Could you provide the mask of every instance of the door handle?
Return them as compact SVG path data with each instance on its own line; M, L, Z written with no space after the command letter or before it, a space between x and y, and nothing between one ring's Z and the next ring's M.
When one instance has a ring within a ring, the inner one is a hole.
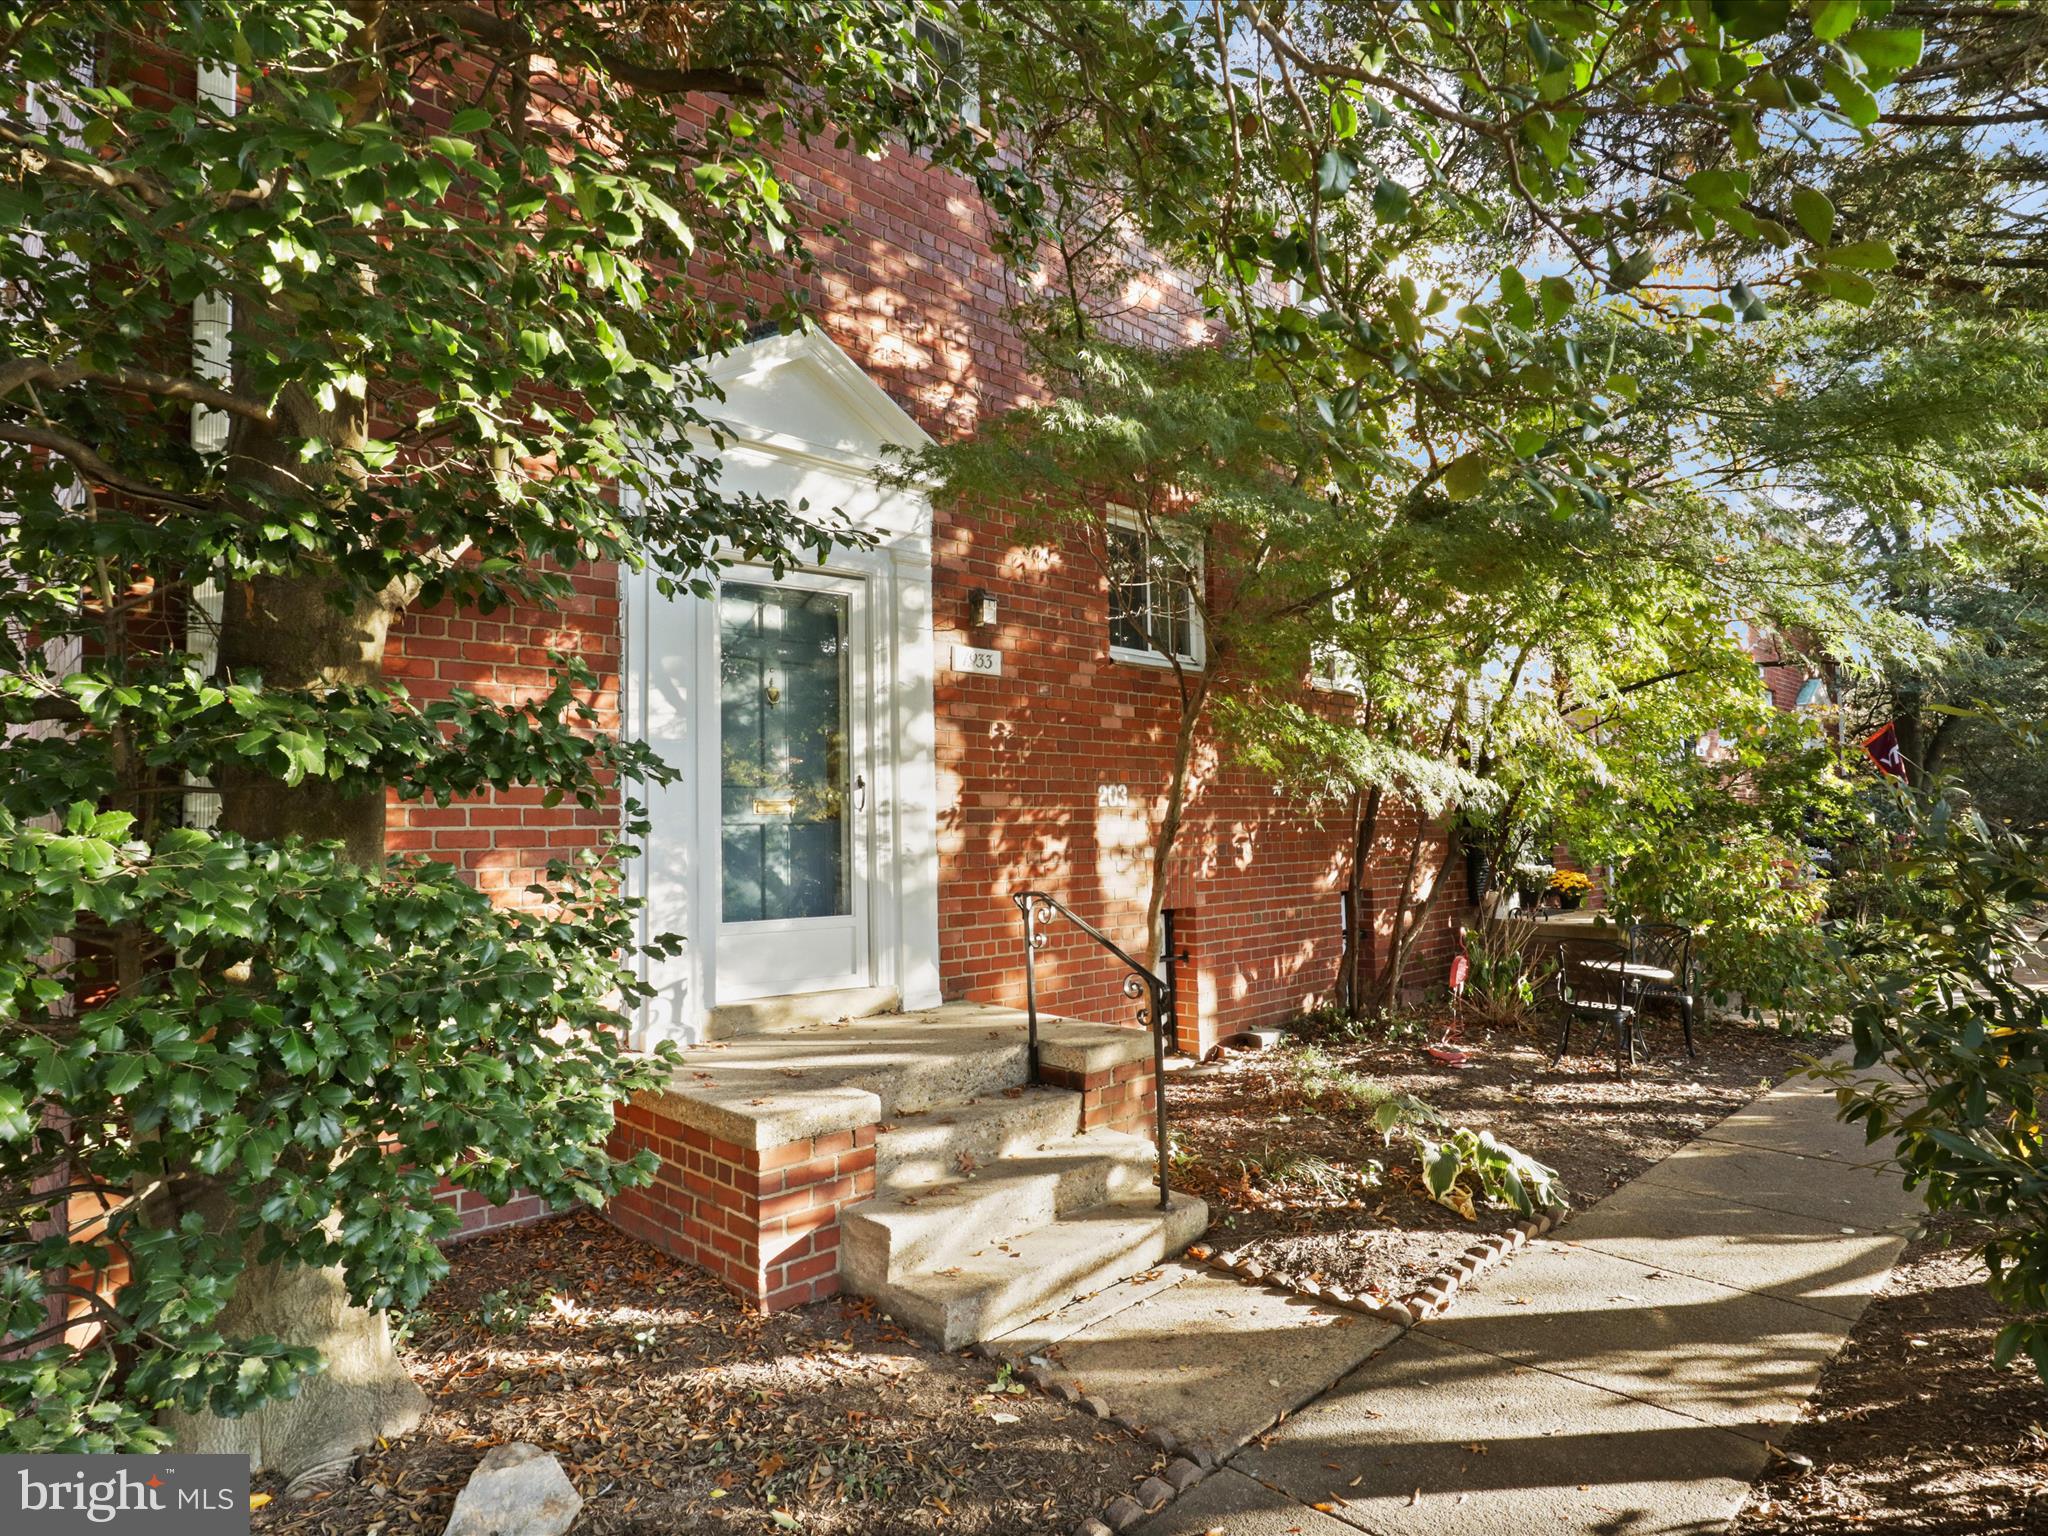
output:
M864 776L857 775L854 782L855 800L855 808L857 812L865 810L866 788Z

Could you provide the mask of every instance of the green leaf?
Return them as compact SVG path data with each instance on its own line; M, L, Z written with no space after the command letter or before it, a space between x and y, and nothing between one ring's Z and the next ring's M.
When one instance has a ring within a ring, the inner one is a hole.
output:
M1555 324L1571 311L1575 302L1575 294L1569 279L1562 276L1550 276L1542 279L1539 288L1544 318L1547 324Z
M1455 1145L1448 1143L1439 1145L1425 1138L1418 1138L1417 1144L1425 1187L1433 1198L1441 1200L1455 1183L1462 1165L1460 1155Z
M1329 150L1320 157L1317 167L1317 190L1325 197L1342 197L1348 190L1358 170L1357 162L1341 151Z
M1644 248L1610 263L1609 282L1616 292L1626 292L1638 286L1655 271L1656 261L1655 253Z
M1833 42L1852 27L1860 15L1860 0L1813 0L1811 7L1813 33L1822 42Z
M1874 303L1877 291L1871 280L1857 272L1827 268L1822 268L1816 273L1829 295L1860 308L1868 308Z
M1329 99L1329 111L1332 133L1339 141L1355 137L1359 127L1359 115L1351 84L1347 83L1332 89Z
M1888 241L1875 239L1867 239L1836 246L1822 253L1822 258L1831 265L1867 270L1889 270L1897 264L1897 255Z
M472 106L457 112L451 119L449 126L450 132L456 134L472 134L490 126L494 117L487 109Z
M1716 168L1696 172L1686 178L1685 185L1688 194L1710 207L1718 208L1730 206L1740 201L1750 191L1751 179L1749 173Z
M1879 113L1879 106L1875 97L1867 87L1839 65L1831 61L1823 65L1823 80L1843 114L1856 128L1866 129L1876 122Z
M1485 457L1476 450L1459 456L1444 468L1442 483L1447 496L1454 501L1469 500L1484 490L1490 477L1489 465Z
M1851 32L1841 39L1841 45L1860 60L1883 83L1919 62L1924 46L1923 32L1917 28L1869 28Z
M1407 219L1412 207L1411 195L1405 187L1390 178L1382 177L1376 185L1372 195L1372 207L1375 218L1382 223L1394 223Z
M1790 20L1791 0L1713 0L1713 13L1731 37L1745 41L1757 41L1784 30Z
M32 1134L36 1120L25 1111L23 1098L20 1092L10 1087L0 1086L0 1140L21 1140Z
M126 1094L142 1083L148 1074L148 1061L131 1055L111 1058L101 1073L101 1089L111 1095Z
M1794 189L1791 195L1792 210L1797 221L1813 243L1825 247L1832 237L1836 214L1832 201L1818 189L1802 186Z

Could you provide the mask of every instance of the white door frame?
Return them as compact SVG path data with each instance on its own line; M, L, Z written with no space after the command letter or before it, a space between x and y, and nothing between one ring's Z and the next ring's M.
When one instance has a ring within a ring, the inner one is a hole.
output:
M796 567L797 573L854 578L864 582L868 860L864 893L871 983L897 989L907 1009L939 1002L937 785L930 502L923 488L877 481L890 447L917 448L930 440L831 340L814 333L765 339L726 357L713 371L728 395L721 414L732 441L722 454L723 486L837 511L874 541L866 548L837 548L823 563ZM642 857L628 865L629 891L643 901L639 926L643 944L666 932L683 936L681 953L637 965L655 993L639 1010L635 1043L702 1040L708 1011L724 997L717 973L719 790L715 755L718 704L716 605L689 595L663 596L647 572L626 572L621 581L625 650L621 688L623 732L652 745L684 777L670 786L644 785L630 791L648 807Z

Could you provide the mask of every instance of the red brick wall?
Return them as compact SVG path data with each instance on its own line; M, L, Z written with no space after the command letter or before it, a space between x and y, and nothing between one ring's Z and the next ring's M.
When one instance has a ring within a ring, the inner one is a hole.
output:
M493 1204L480 1194L444 1183L435 1199L455 1211L459 1226L445 1241L454 1242L536 1220L550 1213L548 1206L538 1196L522 1195L504 1204Z
M621 1159L649 1149L661 1160L654 1184L616 1196L605 1209L607 1218L628 1232L716 1275L767 1312L826 1297L838 1292L838 1219L841 1208L874 1196L876 1126L837 1132L763 1150L743 1148L675 1120L656 1099L622 1106L611 1150Z
M617 729L623 635L617 572L609 565L595 565L572 576L574 592L554 614L508 608L487 616L444 609L404 616L389 638L385 671L420 699L440 697L458 685L502 704L544 695L551 683L550 652L580 657L596 675L599 685L585 699L597 712L598 729ZM619 825L616 807L584 809L569 802L544 808L540 790L522 790L446 807L391 800L386 844L393 852L421 854L463 868L484 889L502 900L519 901L549 861L595 845Z
M1150 1137L1156 1126L1157 1078L1152 1061L1143 1059L1100 1070L1086 1073L1045 1066L1039 1070L1043 1083L1082 1094L1080 1127L1083 1132L1104 1128Z

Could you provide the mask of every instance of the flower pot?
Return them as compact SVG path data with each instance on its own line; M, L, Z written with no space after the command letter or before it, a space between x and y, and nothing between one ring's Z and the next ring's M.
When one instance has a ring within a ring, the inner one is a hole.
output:
M1583 893L1575 892L1558 892L1558 899L1559 909L1563 911L1575 911L1581 908L1585 899Z

